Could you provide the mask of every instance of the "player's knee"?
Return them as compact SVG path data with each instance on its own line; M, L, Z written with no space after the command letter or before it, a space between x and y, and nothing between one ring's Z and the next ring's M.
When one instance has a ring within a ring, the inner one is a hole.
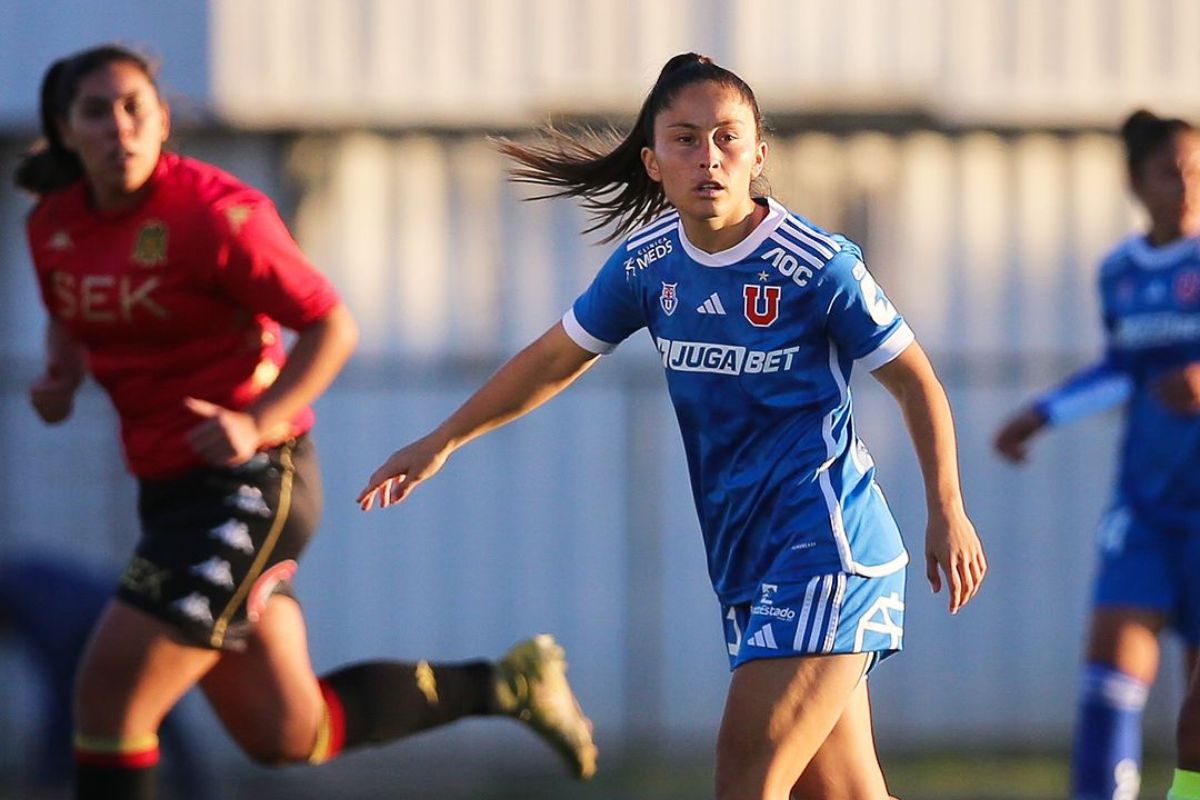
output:
M237 739L239 745L243 752L257 765L267 767L277 767L293 764L306 762L311 748L299 746L297 742L290 742L282 738L266 736L248 737L242 736Z

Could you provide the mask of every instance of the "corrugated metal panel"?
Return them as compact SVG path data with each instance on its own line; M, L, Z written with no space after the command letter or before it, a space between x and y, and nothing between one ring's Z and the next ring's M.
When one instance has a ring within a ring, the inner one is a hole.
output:
M653 3L603 0L279 0L165 4L144 0L115 0L101 7L81 0L0 0L0 29L6 33L0 64L0 126L32 126L38 80L52 58L108 38L139 45L166 59L165 84L180 106L214 111L235 124L258 127L433 126L518 126L539 120L547 113L631 115L667 56L692 49L709 53L747 78L775 114L826 112L928 113L950 124L1104 126L1133 105L1147 104L1194 116L1200 109L1200 91L1194 79L1200 60L1191 38L1200 24L1200 11L1191 0L821 0L657 0Z
M351 501L366 475L392 448L428 429L470 392L498 362L556 320L608 252L578 235L585 218L568 202L523 203L523 192L502 182L504 165L483 139L364 134L284 139L219 137L193 140L190 148L245 173L277 197L309 255L332 275L362 323L365 341L353 364L320 405L318 435L325 465L328 512L300 576L318 668L378 654L456 658L497 652L524 633L552 629L568 644L581 692L610 747L651 730L667 745L712 735L727 681L718 608L708 586L679 440L649 343L637 336L548 408L465 449L402 509L363 516ZM1047 438L1030 468L1019 472L1000 465L989 453L990 431L1028 392L1088 358L1098 345L1093 284L1094 261L1131 224L1118 145L1104 136L884 135L871 132L840 137L812 133L773 142L771 173L777 194L799 211L861 239L873 268L934 357L957 410L968 504L989 548L994 573L976 604L954 620L925 588L919 563L909 570L908 650L873 676L881 740L889 744L1066 742L1091 561L1090 533L1110 478L1115 419L1099 419ZM96 392L88 392L69 428L46 429L34 424L22 394L38 348L41 319L18 233L22 203L0 193L3 223L4 387L0 424L9 465L0 484L2 546L85 552L108 564L126 552L133 532L131 483L119 474L111 416ZM915 461L893 402L867 378L855 386L862 429L918 563L922 545L923 503ZM1169 737L1173 692L1158 692L1148 719L1151 739Z
M1181 114L1200 110L1200 92L1194 80L1198 56L1188 37L1200 22L1195 4L1179 0L1069 0L1059 3L1024 0L709 0L642 3L595 0L461 0L430 4L417 0L303 0L249 4L228 0L212 0L213 107L228 119L242 125L518 125L537 120L546 112L631 114L667 57L690 49L707 52L745 76L774 113L821 112L926 112L953 124L1052 125L1110 125L1114 115L1135 104L1161 105Z

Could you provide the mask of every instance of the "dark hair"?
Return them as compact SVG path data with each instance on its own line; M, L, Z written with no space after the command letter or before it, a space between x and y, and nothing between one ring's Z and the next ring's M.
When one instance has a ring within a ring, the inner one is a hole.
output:
M754 93L740 77L700 54L687 53L674 56L665 64L643 103L632 128L622 140L613 130L606 136L584 129L587 141L551 126L544 129L544 141L538 144L523 145L504 138L496 140L499 150L520 164L509 172L515 181L554 187L552 191L537 197L578 197L595 222L584 231L591 232L613 223L615 229L604 241L613 240L654 217L669 205L661 185L649 178L641 158L642 148L653 146L655 120L659 113L670 106L685 87L702 82L713 82L734 90L752 108L757 136L761 142L764 134L764 124Z
M1127 164L1131 177L1135 177L1142 163L1177 133L1193 130L1193 126L1184 120L1177 118L1162 118L1145 109L1139 109L1130 114L1120 127L1120 134L1125 144Z
M105 44L73 54L52 63L43 77L39 95L39 115L42 138L22 159L14 173L14 182L20 188L42 195L69 186L83 176L83 165L75 154L64 146L58 126L59 121L66 118L83 79L98 69L113 63L129 63L143 72L157 93L156 70L149 59L128 48L113 44Z

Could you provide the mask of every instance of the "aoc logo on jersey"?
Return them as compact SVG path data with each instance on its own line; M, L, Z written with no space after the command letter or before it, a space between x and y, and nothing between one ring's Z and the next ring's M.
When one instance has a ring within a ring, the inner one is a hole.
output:
M795 346L769 351L750 350L740 346L701 342L675 341L661 338L656 341L663 360L663 367L671 371L691 372L703 372L730 375L768 373L791 370L795 354L799 348Z
M677 290L678 283L669 283L663 282L660 297L660 305L665 313L669 316L673 314L678 305Z
M743 289L744 303L744 313L747 320L756 327L767 327L773 324L778 318L781 287L777 286L760 286L756 284L745 284Z

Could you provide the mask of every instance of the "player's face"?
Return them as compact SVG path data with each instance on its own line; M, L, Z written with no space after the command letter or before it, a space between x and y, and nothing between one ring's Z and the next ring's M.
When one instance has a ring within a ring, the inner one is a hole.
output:
M1154 230L1172 237L1200 235L1200 132L1184 131L1176 134L1172 140L1144 159L1134 177L1133 188L1150 216Z
M76 153L81 160L97 206L103 209L118 208L134 200L152 175L169 131L169 116L152 83L142 70L132 63L117 61L105 65L83 77L65 120L59 123L65 145Z
M750 193L751 182L763 171L767 147L758 137L753 109L738 92L719 83L705 81L684 87L669 107L659 112L655 120L653 148L643 148L643 163L651 179L662 184L665 195L686 221L700 222L714 230L738 223L754 210Z

